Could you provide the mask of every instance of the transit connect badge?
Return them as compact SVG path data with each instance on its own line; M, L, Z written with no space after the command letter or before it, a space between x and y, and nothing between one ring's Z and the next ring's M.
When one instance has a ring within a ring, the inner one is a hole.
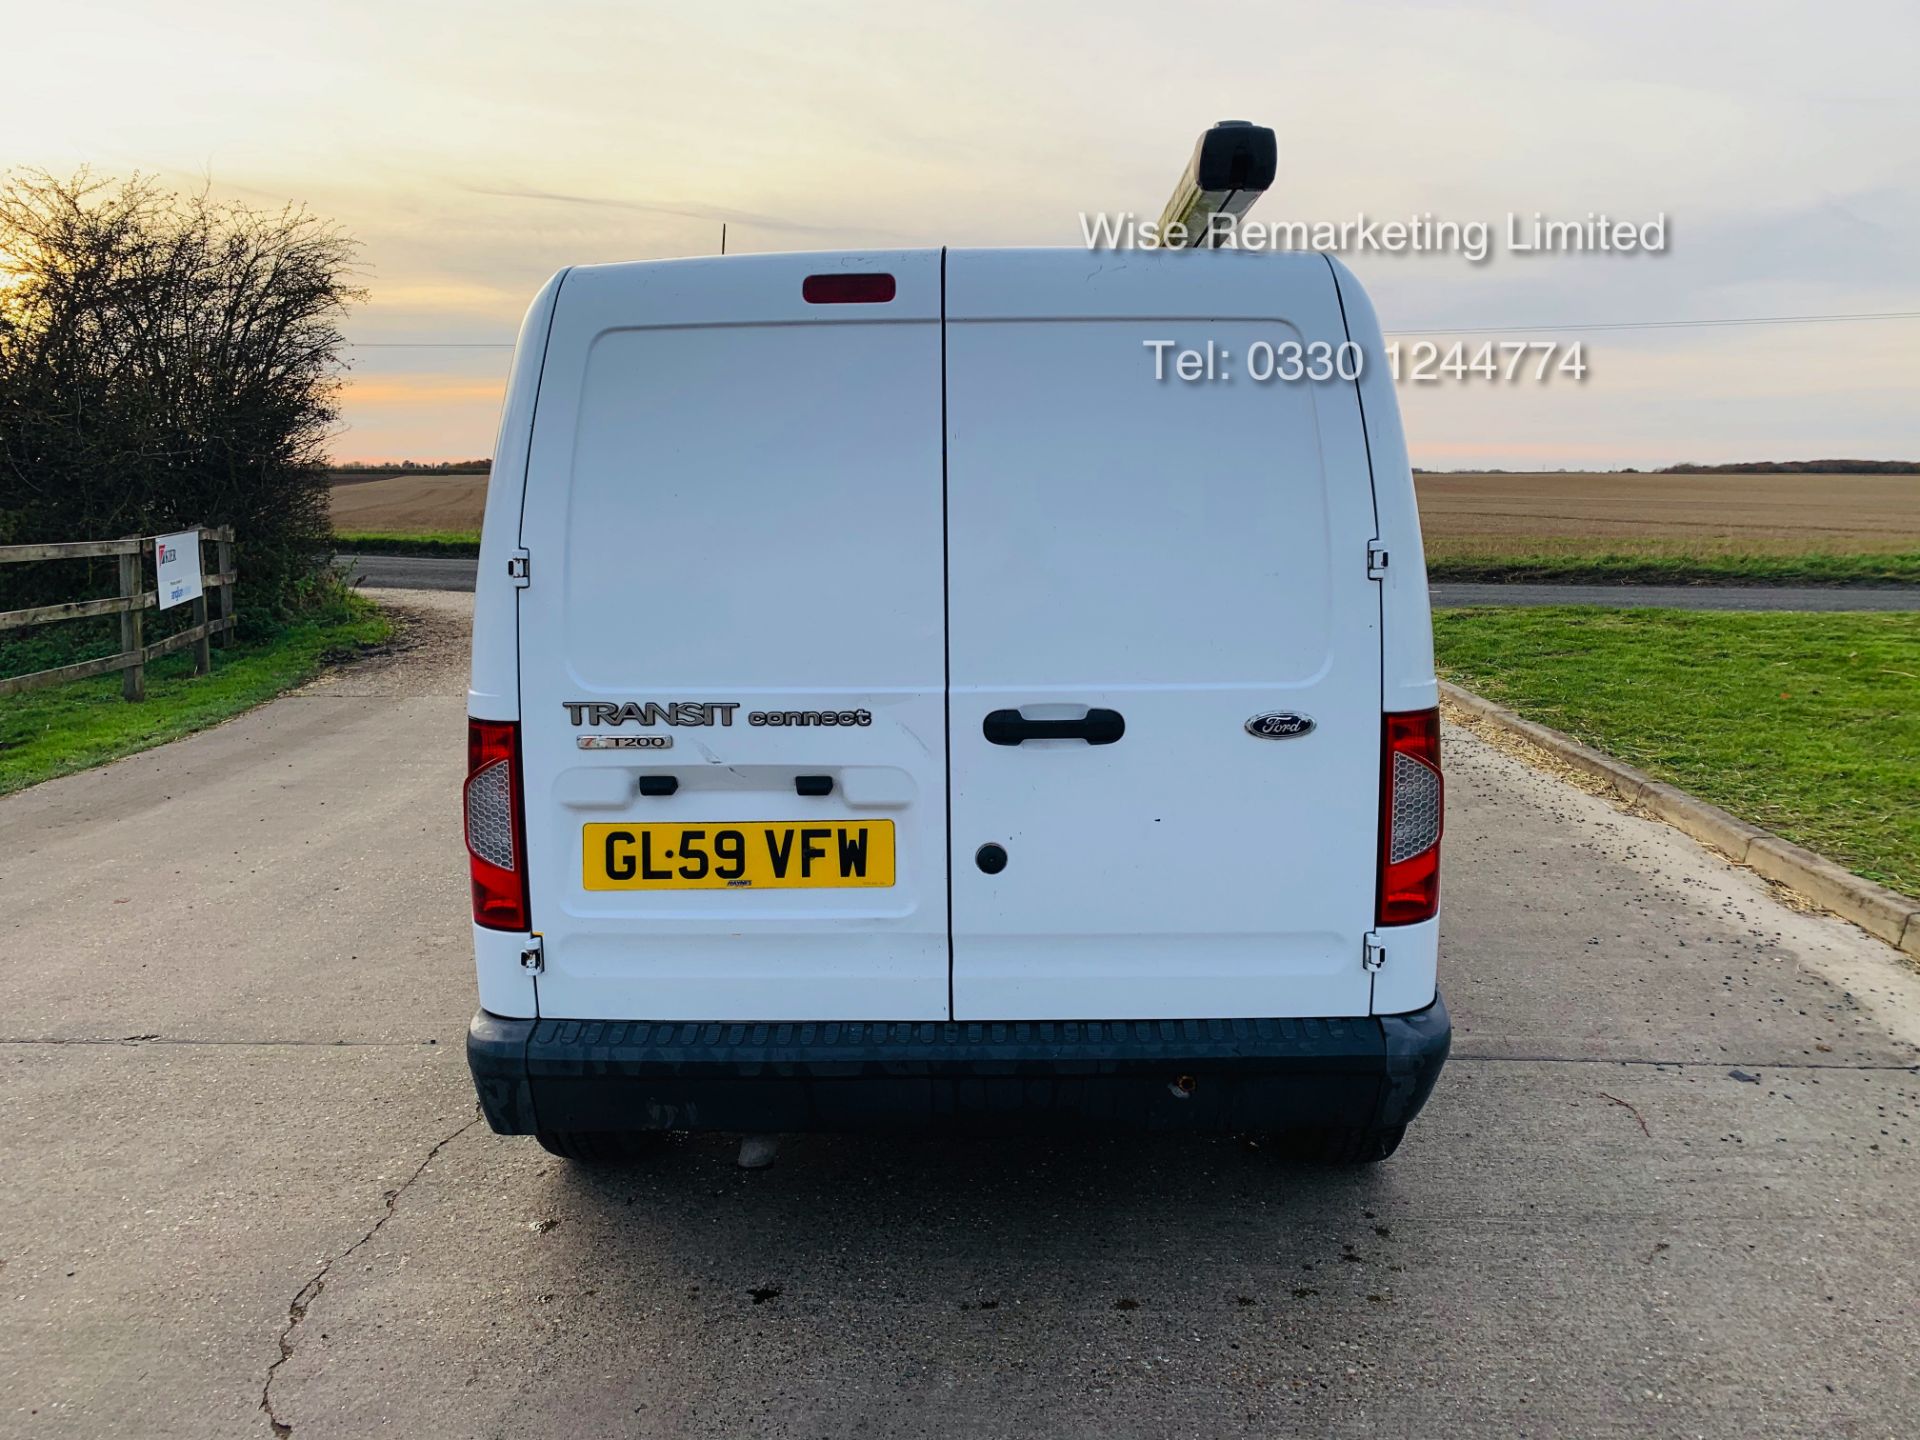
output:
M1270 712L1252 717L1244 725L1246 732L1258 738L1273 739L1294 737L1307 734L1316 727L1312 718L1292 712Z

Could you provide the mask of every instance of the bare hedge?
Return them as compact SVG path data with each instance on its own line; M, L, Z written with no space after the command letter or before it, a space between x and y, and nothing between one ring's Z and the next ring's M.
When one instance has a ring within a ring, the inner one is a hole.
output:
M166 191L145 178L117 181L22 171L0 182L0 544L159 533L195 522L236 527L244 577L243 604L289 614L319 585L330 531L323 447L337 416L344 315L365 294L351 282L355 245L336 226L295 206L272 212ZM14 594L48 580L7 566ZM73 573L63 572L56 587L73 599Z

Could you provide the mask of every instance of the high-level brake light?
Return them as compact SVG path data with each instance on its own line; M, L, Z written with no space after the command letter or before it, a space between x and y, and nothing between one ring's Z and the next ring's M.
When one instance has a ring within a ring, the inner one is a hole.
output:
M878 272L841 272L809 275L803 280L802 293L804 302L817 304L848 303L864 304L892 302L896 294L896 282L893 274Z
M1380 837L1381 851L1377 923L1386 926L1430 920L1438 912L1440 845L1443 830L1444 792L1440 758L1439 710L1416 711L1384 715Z
M470 857L473 919L479 926L520 932L529 929L527 888L524 863L526 844L518 723L469 719L468 776L464 791L465 835Z

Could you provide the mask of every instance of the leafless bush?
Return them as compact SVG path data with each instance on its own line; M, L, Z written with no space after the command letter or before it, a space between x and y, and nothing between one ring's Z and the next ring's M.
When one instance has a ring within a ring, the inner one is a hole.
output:
M329 222L293 206L275 212L166 192L150 180L108 181L83 172L69 179L22 171L0 182L0 544L156 533L195 522L235 525L248 581L241 594L283 612L295 604L324 557L329 530L322 447L337 415L342 318L363 293L350 282L355 244Z

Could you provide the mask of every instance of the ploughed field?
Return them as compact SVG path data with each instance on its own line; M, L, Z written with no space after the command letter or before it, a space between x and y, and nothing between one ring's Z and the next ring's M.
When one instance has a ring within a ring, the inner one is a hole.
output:
M1867 554L1920 551L1920 476L1835 474L1683 475L1568 473L1418 475L1415 480L1429 560L1530 555L1643 554L1653 556Z
M1532 556L1636 555L1713 557L1734 555L1879 554L1920 551L1920 476L1831 474L1683 475L1566 473L1421 475L1415 478L1429 560ZM488 480L484 473L402 474L345 471L333 480L333 527L338 534L418 535L478 532Z
M332 518L335 534L384 534L407 535L478 532L483 516L488 476L484 473L444 473L394 474L382 472L336 472L332 482Z

